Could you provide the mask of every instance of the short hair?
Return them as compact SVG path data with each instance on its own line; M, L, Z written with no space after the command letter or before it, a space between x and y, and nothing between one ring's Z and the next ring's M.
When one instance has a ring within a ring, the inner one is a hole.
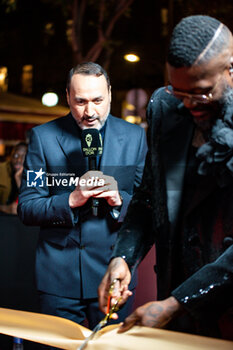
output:
M85 62L80 64L79 64L71 69L69 72L67 80L67 90L69 93L71 79L74 74L93 75L97 77L104 75L104 78L105 76L107 84L109 90L110 88L110 80L108 75L104 68L98 64L93 62Z
M23 147L27 148L28 147L27 143L22 141L22 142L17 143L13 148L14 150L19 148Z
M195 64L201 64L207 62L219 54L225 48L229 46L231 34L230 30L223 24L215 18L203 15L193 15L195 16L190 16L183 19L177 24L173 31L168 49L167 62L171 65L177 68L182 67L189 67Z
M22 141L23 142L20 142L13 146L13 147L10 152L10 156L13 156L14 152L20 148L25 147L27 151L28 145L27 143Z

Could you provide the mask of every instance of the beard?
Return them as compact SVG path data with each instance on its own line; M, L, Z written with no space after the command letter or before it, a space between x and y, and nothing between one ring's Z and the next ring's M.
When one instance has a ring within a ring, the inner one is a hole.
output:
M233 88L231 86L227 85L224 90L223 93L222 97L219 101L222 107L222 114L224 115L226 110L229 109L227 108L233 104Z
M223 90L221 98L210 106L210 113L211 117L210 118L206 120L202 120L198 121L194 120L195 123L202 131L207 132L211 129L217 119L222 119L226 112L226 111L229 107L229 106L233 105L233 87L229 86L227 82L225 82L223 88Z
M93 121L91 120L96 120L97 122L94 128L97 128L95 129L100 130L104 125L107 119L108 115L108 114L101 118L103 119L101 119L99 116L90 117L86 117L86 116L81 119L78 123L79 126L82 130L90 128L89 127L84 125L83 123L85 120L89 121L87 120Z
M87 120L96 120L97 122L97 123L94 128L97 128L95 129L100 130L105 124L107 120L108 116L110 112L111 106L110 102L107 109L107 110L104 116L101 117L98 115L90 117L88 116L84 116L78 121L76 120L77 123L82 130L90 128L89 127L84 125L84 121Z

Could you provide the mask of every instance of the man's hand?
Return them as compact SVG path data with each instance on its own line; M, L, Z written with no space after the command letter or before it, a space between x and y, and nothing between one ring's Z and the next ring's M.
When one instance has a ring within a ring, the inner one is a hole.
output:
M111 284L114 280L117 280L114 286L114 289L112 293L112 306L121 296L121 302L118 304L121 305L125 303L128 297L132 295L132 292L128 290L128 286L130 282L131 278L131 274L128 267L127 263L125 262L123 258L118 257L113 259L110 263L107 271L98 289L99 299L99 306L101 311L106 313L107 307L107 302L109 293L109 289ZM116 319L118 318L117 314L112 314L112 318Z
M21 184L22 176L23 169L23 165L15 172L14 176L17 187L19 189Z
M109 205L112 206L118 206L122 205L122 200L119 193L118 188L118 184L116 180L111 176L103 175L102 178L104 181L104 186L98 188L98 189L97 193L93 195L93 197L98 198L105 198Z
M149 302L138 308L129 316L125 320L117 332L120 333L127 331L135 325L138 325L155 328L162 328L166 326L169 321L170 321L182 312L183 309L180 303L172 296L162 301Z
M118 186L117 182L113 177L104 175L102 171L88 171L79 179L79 183L75 190L70 194L69 199L69 204L71 208L79 207L84 205L90 197L101 198L105 198L110 206L118 206L122 205L122 201L118 190ZM90 181L97 178L97 181ZM86 185L79 185L83 183Z
M16 201L10 204L8 204L0 205L0 211L4 212L5 213L10 214L17 215L17 208L18 204Z

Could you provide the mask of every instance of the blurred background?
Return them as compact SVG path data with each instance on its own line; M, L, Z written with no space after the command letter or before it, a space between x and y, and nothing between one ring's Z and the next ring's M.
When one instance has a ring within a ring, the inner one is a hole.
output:
M68 71L76 64L85 61L94 61L104 66L110 76L113 91L112 114L146 127L145 118L145 111L148 100L152 92L166 81L165 64L166 50L171 32L174 26L182 17L193 14L207 14L215 17L224 22L232 31L233 27L232 17L233 9L233 0L88 0L0 0L0 159L9 154L13 145L20 141L27 140L31 127L67 113L65 94L66 79ZM43 102L51 107L43 105L41 99L45 93L49 93L53 101ZM130 53L136 55L133 62L126 59L125 55Z

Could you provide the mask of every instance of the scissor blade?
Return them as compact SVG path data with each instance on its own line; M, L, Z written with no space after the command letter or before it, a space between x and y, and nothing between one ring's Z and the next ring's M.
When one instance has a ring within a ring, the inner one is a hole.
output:
M90 335L88 336L77 350L81 350L85 349L85 348L90 340L92 340L97 332L107 323L107 319L106 321L105 318L97 324Z
M103 319L97 324L90 335L88 336L77 350L84 350L87 345L89 341L93 339L95 335L102 327L106 325L109 320L114 312L118 311L118 303L120 302L121 298L121 297L118 299L112 307L110 307L111 303L111 297L114 286L117 280L116 278L111 285L110 287L108 300L107 313Z

